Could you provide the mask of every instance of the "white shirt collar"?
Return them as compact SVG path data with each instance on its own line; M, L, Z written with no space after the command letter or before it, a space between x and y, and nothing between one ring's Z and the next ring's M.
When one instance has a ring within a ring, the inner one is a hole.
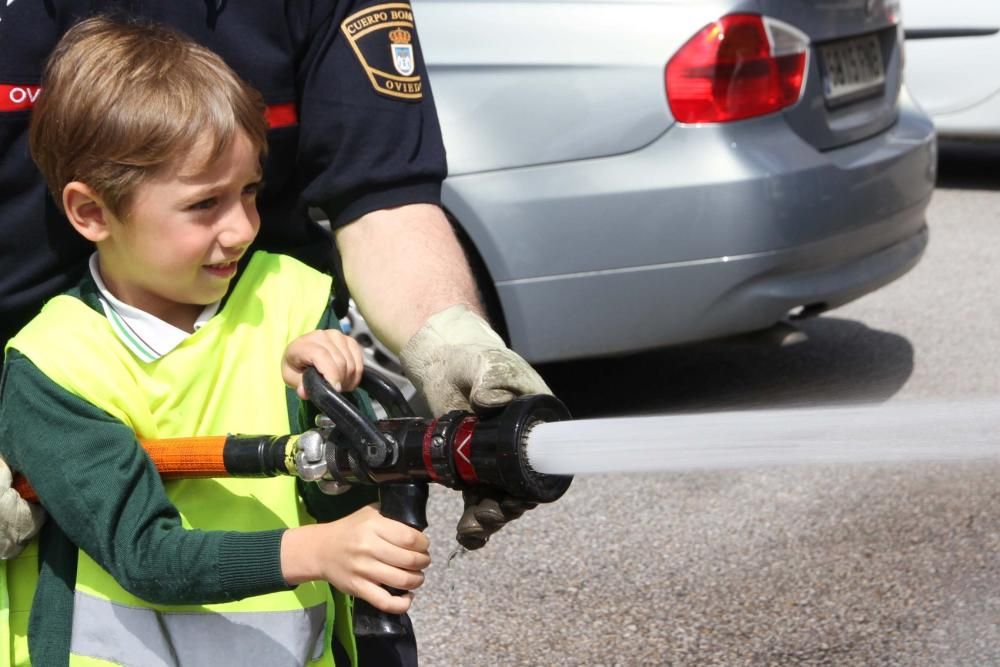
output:
M100 275L98 261L98 253L94 252L89 259L89 267L91 275L100 293L99 301L117 337L140 360L147 363L157 360L171 351L188 338L191 334L133 306L123 303L109 292ZM218 311L221 301L217 301L206 306L196 320L194 326L195 331L209 321Z

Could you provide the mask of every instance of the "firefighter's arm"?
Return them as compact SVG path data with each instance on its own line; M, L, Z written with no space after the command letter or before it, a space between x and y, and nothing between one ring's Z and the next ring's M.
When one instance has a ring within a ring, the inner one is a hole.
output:
M464 304L481 313L476 286L464 254L442 210L432 204L413 204L394 208L373 211L336 230L336 240L342 259L345 277L354 300L379 339L397 353L433 314L455 304Z
M408 377L424 394L435 416L454 409L481 411L500 407L519 395L530 393L551 393L538 374L497 335L483 317L475 283L462 249L440 207L417 204L370 213L337 231L337 239L349 288L376 335L391 349L398 351Z
M348 285L367 322L386 345L398 352L408 378L420 389L435 417L455 409L481 411L501 407L520 394L551 393L542 379L526 361L507 347L484 319L474 280L463 251L441 208L433 205L417 204L373 212L337 230L337 240ZM483 546L491 534L530 507L506 498L485 498L465 493L466 509L458 525L457 540L469 549Z

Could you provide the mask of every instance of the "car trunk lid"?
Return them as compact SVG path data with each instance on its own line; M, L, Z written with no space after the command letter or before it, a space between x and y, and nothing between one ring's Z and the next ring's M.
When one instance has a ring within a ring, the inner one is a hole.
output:
M802 96L798 104L782 112L792 129L804 140L820 150L834 149L882 132L895 122L902 75L897 3L892 0L758 0L757 4L763 14L787 23L807 34L811 41L810 57Z

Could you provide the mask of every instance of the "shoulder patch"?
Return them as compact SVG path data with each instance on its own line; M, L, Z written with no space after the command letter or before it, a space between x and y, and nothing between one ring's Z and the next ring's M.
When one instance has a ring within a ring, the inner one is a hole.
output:
M357 56L376 92L390 97L407 100L422 100L423 80L417 73L414 18L410 5L404 1L374 5L349 16L341 23L341 30Z

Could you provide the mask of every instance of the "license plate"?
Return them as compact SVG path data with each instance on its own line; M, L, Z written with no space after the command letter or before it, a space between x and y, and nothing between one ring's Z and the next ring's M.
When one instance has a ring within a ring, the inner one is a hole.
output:
M881 92L885 81L885 70L882 57L881 45L877 35L864 36L830 43L820 46L820 60L826 101L833 106Z

